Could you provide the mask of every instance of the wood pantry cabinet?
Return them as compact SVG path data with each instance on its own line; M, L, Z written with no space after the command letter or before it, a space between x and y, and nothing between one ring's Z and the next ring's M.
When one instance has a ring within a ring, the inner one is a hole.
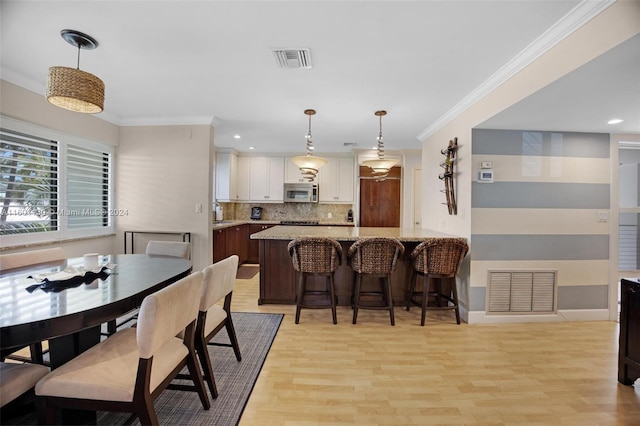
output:
M276 226L272 224L248 224L249 229L248 232L248 256L247 263L259 263L259 240L251 240L250 235L263 230Z
M349 157L343 158L328 158L328 163L321 167L318 174L319 180L319 202L324 203L353 203L354 197L354 159Z

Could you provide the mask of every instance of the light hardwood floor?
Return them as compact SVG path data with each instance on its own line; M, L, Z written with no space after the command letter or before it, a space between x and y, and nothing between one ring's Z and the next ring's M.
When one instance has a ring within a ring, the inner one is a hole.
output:
M248 280L237 280L232 303L232 311L284 313L284 318L242 417L239 425L342 425L346 424L389 425L475 424L494 425L640 425L640 380L635 387L617 383L618 324L613 322L591 322L491 325L456 324L452 313L428 313L425 327L419 327L420 314L416 307L409 312L396 306L396 326L390 327L388 313L384 311L360 311L357 325L351 325L351 308L339 307L337 325L332 324L330 310L303 310L299 325L294 324L295 306L271 305L258 306L258 276Z

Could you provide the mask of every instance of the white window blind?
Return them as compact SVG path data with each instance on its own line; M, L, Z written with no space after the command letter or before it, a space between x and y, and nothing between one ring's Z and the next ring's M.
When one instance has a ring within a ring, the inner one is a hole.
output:
M112 190L114 148L109 145L86 140L67 135L48 129L0 116L0 229L1 242L6 246L82 237L104 235L114 232Z
M59 142L4 128L0 128L1 159L0 166L0 195L2 199L2 205L0 213L0 235L54 231L58 229L58 156Z
M110 154L69 144L68 143L66 168L67 172L67 209L68 225L69 229L78 229L108 226L110 218L109 207Z

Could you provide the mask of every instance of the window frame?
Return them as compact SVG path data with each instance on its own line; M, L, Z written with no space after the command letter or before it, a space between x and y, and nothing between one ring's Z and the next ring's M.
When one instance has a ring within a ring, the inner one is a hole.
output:
M2 247L12 247L30 244L53 242L61 242L69 240L105 236L115 234L117 216L110 213L115 210L114 186L115 158L115 147L106 143L94 141L55 130L0 115L0 123L1 127L14 131L58 142L58 195L58 229L54 231L0 235L0 240ZM108 210L107 217L108 221L106 226L94 227L79 229L68 229L68 216L60 212L67 209L68 202L67 183L68 171L67 167L68 149L70 145L97 151L101 151L109 155L107 200Z

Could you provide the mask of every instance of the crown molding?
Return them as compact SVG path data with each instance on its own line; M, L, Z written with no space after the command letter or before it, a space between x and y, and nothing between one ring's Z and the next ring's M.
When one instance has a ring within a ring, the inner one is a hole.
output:
M191 125L209 125L214 126L219 124L219 120L212 116L186 116L182 117L148 117L126 118L120 120L120 126L124 127L135 126L168 126Z
M604 0L600 1L584 0L569 12L507 63L466 96L447 112L436 120L427 128L417 135L418 140L423 141L492 91L526 67L542 55L617 1L618 0Z

